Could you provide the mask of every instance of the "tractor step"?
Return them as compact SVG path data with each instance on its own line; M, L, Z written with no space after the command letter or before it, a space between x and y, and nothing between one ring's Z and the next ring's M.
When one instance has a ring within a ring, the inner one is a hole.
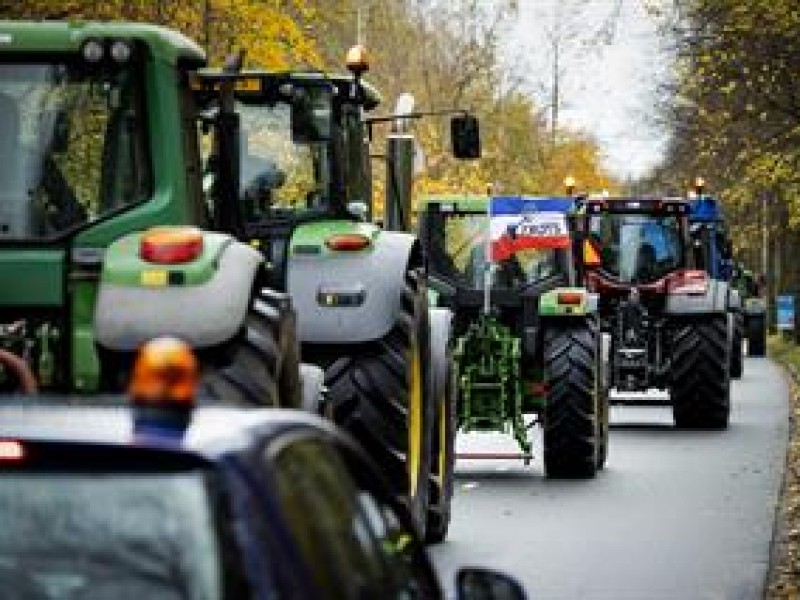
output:
M533 458L533 454L529 453L509 452L462 452L456 454L456 459L469 460L523 460L527 466Z

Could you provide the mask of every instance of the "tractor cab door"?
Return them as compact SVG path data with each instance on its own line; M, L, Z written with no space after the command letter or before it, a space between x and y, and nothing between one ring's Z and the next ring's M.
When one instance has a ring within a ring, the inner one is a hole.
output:
M90 323L92 299L103 253L96 244L84 243L91 231L109 225L113 218L150 198L153 186L146 134L142 72L138 60L132 59L126 63L90 62L74 53L44 53L34 56L29 53L4 52L0 60L0 286L0 345L25 356L38 352L37 363L43 386L65 384L69 379L69 344L75 341L76 322ZM86 325L85 348L92 348L90 325ZM79 354L72 345L72 356Z
M334 88L324 80L297 81L287 76L271 74L218 75L199 80L198 96L204 135L200 139L204 157L205 191L216 227L260 248L271 268L269 285L281 289L285 288L286 250L296 224L331 216L341 198L342 176L335 167L340 161L342 135L334 114Z

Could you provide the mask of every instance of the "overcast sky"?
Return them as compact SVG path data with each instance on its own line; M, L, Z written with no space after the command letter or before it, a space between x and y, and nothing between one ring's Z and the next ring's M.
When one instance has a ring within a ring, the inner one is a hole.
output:
M518 0L519 16L507 35L506 58L512 64L528 64L525 87L538 99L540 105L549 105L553 67L550 37L555 22L561 23L562 59L560 123L590 132L602 144L608 168L619 177L642 175L660 159L667 138L652 122L658 84L665 80L671 67L664 40L659 36L657 19L645 11L644 3L657 4L659 0Z

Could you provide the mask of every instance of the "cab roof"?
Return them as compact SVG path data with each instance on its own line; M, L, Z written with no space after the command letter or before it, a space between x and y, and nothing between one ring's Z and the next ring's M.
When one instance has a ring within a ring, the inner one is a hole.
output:
M19 397L20 399L4 399L0 411L0 438L28 441L110 445L135 448L171 449L197 455L212 461L221 455L244 449L282 431L299 427L326 431L333 436L335 430L329 423L309 413L295 410L268 408L247 408L199 407L194 410L191 421L180 443L171 442L169 437L141 436L133 438L133 409L120 397L96 397L88 401L76 399Z
M440 212L488 212L490 199L496 204L506 202L515 203L522 202L545 206L542 210L553 210L559 212L567 212L573 208L575 199L568 196L529 196L525 195L511 196L459 195L450 195L446 194L429 196L421 200L419 211L424 212L435 206Z
M603 212L615 212L636 213L671 212L684 215L689 212L689 203L685 198L673 197L633 196L629 197L587 197L585 204L590 213Z
M294 80L302 82L322 82L326 81L334 85L339 90L344 91L345 86L349 86L353 81L352 75L341 73L329 73L317 70L273 71L261 69L247 68L235 73L227 73L215 68L204 68L196 72L197 79L201 81L214 82L226 79L258 79L273 83ZM381 95L373 85L363 79L359 81L363 94L363 104L365 110L370 111L377 107L382 101Z
M77 52L85 41L91 38L118 38L140 41L147 45L153 56L170 64L185 62L197 67L206 63L206 55L202 48L191 39L176 31L155 25L129 22L98 22L28 21L0 21L0 56L7 53L28 53Z

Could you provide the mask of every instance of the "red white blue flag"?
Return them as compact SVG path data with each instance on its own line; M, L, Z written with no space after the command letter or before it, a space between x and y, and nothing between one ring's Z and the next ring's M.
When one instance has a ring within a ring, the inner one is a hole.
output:
M566 215L573 206L573 200L568 198L524 197L491 197L489 205L491 261L499 261L507 259L517 252L527 249L568 248L571 244Z

